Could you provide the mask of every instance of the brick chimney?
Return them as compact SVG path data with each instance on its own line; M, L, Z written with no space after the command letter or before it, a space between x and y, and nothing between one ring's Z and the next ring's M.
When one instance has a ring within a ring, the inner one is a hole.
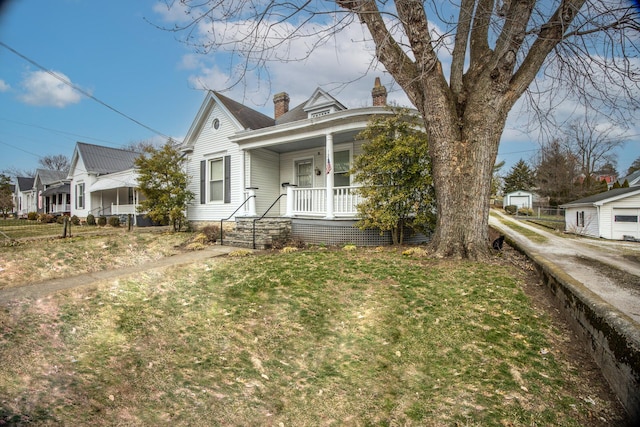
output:
M282 92L277 94L273 96L274 108L274 119L278 119L281 116L289 111L289 104L290 98L286 92Z
M374 86L372 90L373 106L387 106L387 92L386 87L381 85L380 78L376 76Z

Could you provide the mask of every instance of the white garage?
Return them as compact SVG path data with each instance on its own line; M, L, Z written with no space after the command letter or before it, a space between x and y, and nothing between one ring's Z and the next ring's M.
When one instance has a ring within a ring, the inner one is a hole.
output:
M533 208L533 193L525 191L516 191L506 194L503 199L503 208L510 205L514 205L520 208Z
M577 234L616 240L623 240L627 236L640 240L640 187L630 187L611 190L560 206L565 208L565 215L566 231Z

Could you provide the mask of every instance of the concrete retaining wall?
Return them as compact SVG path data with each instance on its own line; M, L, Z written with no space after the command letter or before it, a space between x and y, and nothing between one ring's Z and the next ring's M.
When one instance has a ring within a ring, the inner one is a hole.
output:
M554 264L534 254L528 253L508 238L508 243L529 257L535 265L544 283L552 293L558 306L565 316L569 324L581 340L585 349L595 360L609 384L627 411L632 425L640 425L640 329L634 321L609 304Z

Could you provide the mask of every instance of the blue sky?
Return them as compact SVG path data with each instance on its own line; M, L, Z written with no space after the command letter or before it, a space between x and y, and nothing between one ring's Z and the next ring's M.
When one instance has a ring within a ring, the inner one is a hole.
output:
M70 89L25 59L0 46L0 171L12 168L32 170L38 167L39 156L58 154L71 156L76 141L119 147L132 142L162 138L148 128L180 140L187 132L205 95L203 87L221 91L228 86L229 70L223 55L199 55L175 38L174 34L155 27L148 22L170 26L182 19L179 9L167 11L163 3L152 0L118 0L102 1L80 0L19 0L6 3L0 14L0 41L47 69L67 78L75 85L124 115L119 114L101 104ZM349 107L370 105L370 92L375 77L379 76L390 91L389 99L401 105L408 105L407 99L380 66L372 63L367 49L354 49L351 40L362 38L360 26L355 26L315 52L306 60L288 64L272 63L268 79L253 78L244 86L238 86L225 94L271 116L273 108L271 98L274 93L288 91L293 106L306 99L318 85L327 90ZM520 158L527 160L536 153L536 137L521 132L518 112L513 110L501 143L499 159L507 162L505 171ZM629 133L632 137L618 156L618 170L623 173L632 161L640 156L640 137L637 127ZM140 126L122 115L129 116L147 127Z

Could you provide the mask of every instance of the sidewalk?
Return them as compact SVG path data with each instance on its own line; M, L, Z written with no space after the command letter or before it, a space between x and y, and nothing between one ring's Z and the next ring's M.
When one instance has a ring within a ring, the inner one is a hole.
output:
M4 305L12 301L25 298L41 298L61 290L93 285L106 280L130 276L141 272L175 266L186 265L224 255L239 249L234 247L216 245L207 247L203 250L186 252L140 265L114 270L106 270L57 279L0 290L0 305Z
M601 239L596 239L567 235L559 235L531 225L524 221L517 220L494 209L489 218L489 224L516 243L522 250L528 254L543 258L557 266L603 300L633 320L640 329L640 261L640 244L635 242L612 241ZM622 286L605 272L598 268L598 264L589 265L589 260L595 260L601 263L614 267L636 277L637 281L631 286ZM537 243L516 230L507 225L516 224L521 227L531 230L545 239L545 243Z

